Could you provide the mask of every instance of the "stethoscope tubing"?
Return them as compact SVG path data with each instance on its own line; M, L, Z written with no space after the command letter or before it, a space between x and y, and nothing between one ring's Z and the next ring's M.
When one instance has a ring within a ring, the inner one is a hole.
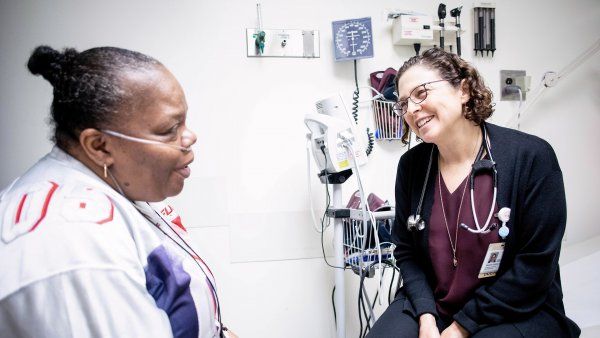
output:
M476 228L476 230L466 225L462 227L472 233L481 234L490 233L490 222L495 208L497 196L497 173L495 163L492 156L489 143L487 137L487 129L484 123L482 126L482 134L483 143L478 153L477 160L481 160L482 153L484 148L489 156L490 157L494 189L493 194L493 198L488 216L482 228L481 226L480 226L474 202L475 174L472 168L470 175L470 186L471 208Z
M417 217L421 215L420 214L426 190L425 188L427 184L429 178L432 165L433 158L433 154L436 147L437 146L433 145L430 154L428 166L425 178L423 185L424 189L422 189L422 190L418 206L417 207L416 213Z
M488 233L492 230L490 227L490 223L493 213L496 202L497 194L497 187L494 187L493 198L491 205L490 211L488 215L487 219L483 227L480 227L478 220L478 218L474 204L474 188L470 189L471 203L471 207L473 216L475 221L476 229L470 227L463 223L460 223L462 227L472 233L480 234L484 234Z
M497 199L497 169L490 149L490 145L487 134L487 128L484 121L481 126L482 132L482 144L477 155L477 159L474 164L481 160L484 149L490 158L488 165L492 171L494 191L493 192L493 197L489 212L486 221L483 226L480 225L474 203L475 177L476 172L474 168L471 169L469 180L470 188L471 208L475 223L475 228L470 227L462 222L460 226L472 233L481 234L489 233L492 229L490 225ZM424 230L424 220L422 220L420 215L425 194L429 178L433 160L433 153L436 147L435 145L432 145L428 166L419 201L415 214L410 216L407 222L407 226L409 230ZM411 219L417 222L422 222L423 226L420 227L412 225Z

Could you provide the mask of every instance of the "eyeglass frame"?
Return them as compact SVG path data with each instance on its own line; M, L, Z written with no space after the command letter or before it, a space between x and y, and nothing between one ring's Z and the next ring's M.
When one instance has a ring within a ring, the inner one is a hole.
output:
M404 117L408 111L408 99L415 104L419 104L423 102L427 99L429 89L427 89L426 85L439 82L447 81L449 82L454 79L439 79L441 80L436 80L423 83L413 88L410 92L408 97L404 100L399 100L393 104L392 109L395 114L400 117ZM420 87L424 87L425 91L425 97L421 100L417 102L410 97L412 97L412 93ZM406 106L404 113L397 112L401 110L400 104L405 102Z

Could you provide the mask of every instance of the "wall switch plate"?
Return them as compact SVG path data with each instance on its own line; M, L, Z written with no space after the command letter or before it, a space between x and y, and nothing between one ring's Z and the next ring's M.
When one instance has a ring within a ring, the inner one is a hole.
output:
M523 101L526 100L526 93L529 89L529 77L526 76L526 71L522 70L500 70L500 85L501 101L519 101L519 93L515 86L521 87L522 99Z

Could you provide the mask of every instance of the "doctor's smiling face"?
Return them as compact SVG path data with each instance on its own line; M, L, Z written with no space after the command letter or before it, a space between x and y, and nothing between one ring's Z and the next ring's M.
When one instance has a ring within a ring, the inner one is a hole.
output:
M448 137L448 133L457 125L467 122L463 115L463 106L469 99L469 94L461 89L462 81L455 85L446 79L436 70L417 64L407 69L398 80L398 93L406 122L416 135L428 143L437 143Z
M142 71L126 71L123 77L123 89L130 92L131 99L124 102L120 108L118 122L109 124L110 130L132 137L157 142L152 144L138 142L106 134L106 146L112 157L110 171L128 198L133 200L158 201L179 194L183 188L184 180L190 176L189 164L194 160L193 151L180 150L176 147L189 148L197 141L196 135L186 126L187 104L182 88L172 74L161 64Z
M417 56L413 56L402 65L397 73L396 84L399 101L395 106L396 114L404 114L403 130L408 132L408 127L427 143L444 144L452 145L456 143L456 137L462 135L474 125L480 125L493 114L492 93L485 85L483 79L475 68L456 54L434 47ZM405 132L402 137L402 143L407 144L411 133Z

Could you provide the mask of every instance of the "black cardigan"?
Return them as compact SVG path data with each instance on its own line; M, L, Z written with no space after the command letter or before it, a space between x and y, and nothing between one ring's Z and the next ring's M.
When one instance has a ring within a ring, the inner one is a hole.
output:
M521 321L542 309L554 316L565 330L578 337L580 331L576 324L565 317L558 262L562 239L566 223L566 205L562 173L552 147L544 140L518 131L497 126L487 123L492 155L496 163L498 174L498 189L497 202L498 208L508 207L512 210L507 225L510 230L499 270L495 277L487 278L484 284L476 290L473 296L453 318L472 334L489 325ZM432 290L436 284L428 246L429 220L433 202L434 183L437 171L437 149L435 150L421 215L426 221L426 228L422 231L409 231L406 226L407 217L415 213L422 190L432 145L423 143L406 152L401 158L398 166L395 192L396 202L396 224L394 228L395 256L403 278L403 293L409 301L416 317L426 312L438 316Z

